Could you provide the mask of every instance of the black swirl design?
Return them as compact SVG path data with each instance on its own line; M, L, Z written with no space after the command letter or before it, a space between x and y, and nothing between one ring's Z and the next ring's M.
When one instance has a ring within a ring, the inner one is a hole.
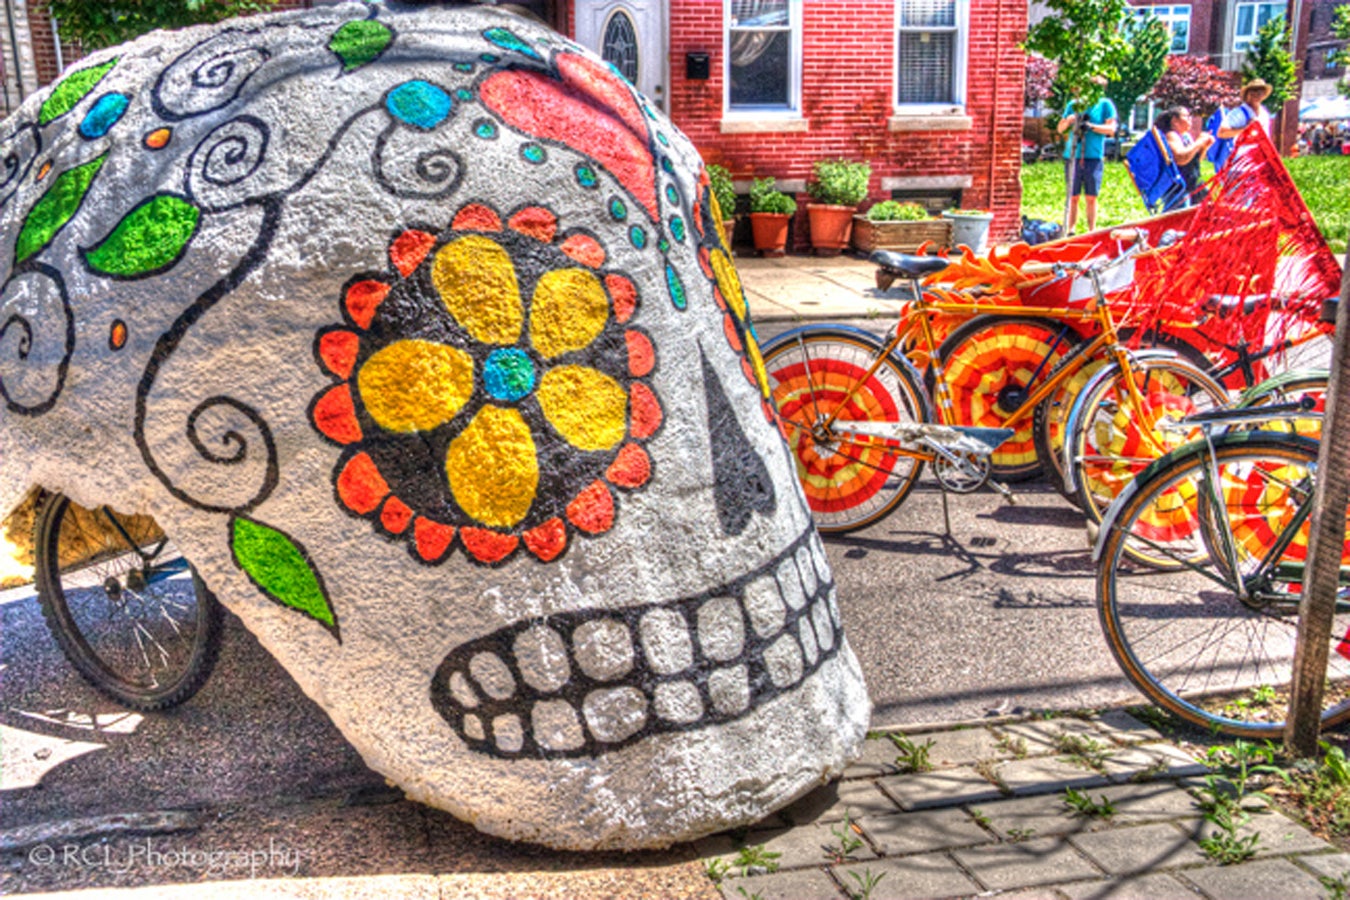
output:
M240 35L227 32L191 51L162 72L151 95L152 105L157 115L168 121L180 121L222 108L235 100L252 77L271 57L271 52L261 47L238 47L212 53L212 44L239 41Z
M0 208L4 207L13 196L31 168L33 162L42 150L41 133L33 123L23 123L11 134L0 140Z
M74 317L64 282L58 270L38 263L28 263L19 267L0 293L0 315L6 315L0 327L0 392L8 411L25 416L36 416L47 412L55 405L63 390L76 338Z
M446 198L458 188L463 178L464 164L460 155L447 146L435 147L416 153L411 152L416 143L426 142L426 138L415 134L409 129L392 126L379 135L372 150L372 166L377 181L384 190L400 198L434 200Z
M188 163L185 187L187 193L209 210L220 211L242 205L249 196L258 196L266 190L249 190L253 185L248 184L260 170L267 155L271 129L264 121L252 116L240 116L221 125L208 134L193 151Z

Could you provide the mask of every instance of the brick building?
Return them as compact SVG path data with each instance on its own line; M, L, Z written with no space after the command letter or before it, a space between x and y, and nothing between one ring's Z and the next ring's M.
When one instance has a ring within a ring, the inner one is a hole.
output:
M994 239L1006 238L1018 231L1021 194L1019 177L1024 57L1018 45L1026 30L1026 3L1013 0L519 0L515 4L602 54L669 113L709 160L728 166L743 193L752 178L772 177L802 200L813 160L843 157L871 163L870 199L913 198L935 210L957 206L992 210ZM8 109L78 55L74 47L56 47L47 18L27 0L0 0ZM325 0L282 0L278 7L319 5ZM807 230L799 220L793 244L803 246Z

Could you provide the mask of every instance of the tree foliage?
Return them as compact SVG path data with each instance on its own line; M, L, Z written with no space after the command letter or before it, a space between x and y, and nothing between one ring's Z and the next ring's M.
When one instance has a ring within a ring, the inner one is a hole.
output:
M1296 66L1290 50L1292 33L1284 16L1278 16L1271 19L1259 28L1256 38L1250 44L1241 70L1244 82L1260 77L1272 86L1272 90L1263 103L1270 112L1277 113L1282 109L1285 102L1293 97L1297 78Z
M93 50L124 42L159 28L178 28L196 24L216 22L234 16L263 11L273 6L276 0L39 0L38 6L46 9L57 22L62 40L78 44L84 51Z
M1054 61L1037 56L1030 56L1027 61L1024 88L1024 106L1033 107L1038 103L1043 103L1051 98L1051 88L1059 67Z
M1238 88L1232 74L1214 66L1203 56L1169 56L1164 71L1148 96L1160 107L1186 106L1202 119L1207 117L1220 105L1231 108L1240 103Z
M1332 32L1335 37L1342 40L1350 40L1350 4L1335 7L1332 28ZM1338 50L1336 56L1336 65L1343 67L1350 67L1350 44ZM1350 96L1350 80L1342 80L1339 84L1339 89L1343 95Z
M1107 86L1106 95L1116 105L1121 122L1128 122L1134 105L1151 91L1165 71L1171 43L1171 33L1160 20L1151 15L1143 19L1126 19L1124 30L1129 49L1117 65L1117 77Z
M1023 45L1025 49L1058 63L1057 80L1062 83L1080 108L1088 108L1104 95L1104 89L1091 81L1092 76L1118 77L1118 66L1129 50L1121 25L1127 9L1125 0L1044 0L1052 14L1032 26Z

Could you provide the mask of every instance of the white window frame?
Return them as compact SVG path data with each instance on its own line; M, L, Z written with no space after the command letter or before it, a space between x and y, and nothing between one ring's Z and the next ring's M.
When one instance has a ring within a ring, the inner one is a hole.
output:
M968 60L970 0L955 0L955 24L951 31L955 34L953 67L954 71L953 100L949 103L901 103L899 99L899 81L900 67L903 63L900 57L900 36L902 28L902 0L896 0L893 12L893 27L892 31L894 46L893 58L895 69L891 87L893 107L896 115L929 115L964 114L967 98L967 66ZM942 30L931 28L906 29L915 32L933 32Z
M1260 27L1259 18L1260 7L1265 6L1278 7L1278 15L1287 15L1287 4L1276 2L1267 2L1267 0L1257 0L1257 2L1240 2L1234 7L1233 44L1233 52L1245 52L1249 49L1251 42L1255 40ZM1252 7L1252 32L1248 35L1240 35L1237 31L1241 8ZM1273 14L1270 18L1276 18Z
M803 0L788 0L789 18L789 46L788 103L787 107L773 106L732 106L730 97L731 83L731 68L732 0L723 0L723 118L727 120L746 120L801 119L801 106L803 57L802 8Z
M1170 5L1142 6L1130 7L1141 24L1151 14L1167 27L1170 40L1175 41L1175 33L1173 26L1178 23L1184 23L1187 27L1185 43L1181 49L1169 49L1170 54L1183 55L1189 53L1189 42L1192 19L1192 4L1174 4Z

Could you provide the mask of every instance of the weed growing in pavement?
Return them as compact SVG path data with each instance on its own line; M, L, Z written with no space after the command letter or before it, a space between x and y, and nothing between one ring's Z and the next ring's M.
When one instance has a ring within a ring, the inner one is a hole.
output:
M875 874L869 868L864 870L862 874L852 871L847 872L857 885L857 889L851 889L846 885L845 890L853 900L870 900L871 894L879 882L885 877L885 873Z
M1345 871L1340 877L1322 876L1319 881L1328 892L1328 900L1347 900L1350 896L1350 871Z
M781 853L766 850L765 845L743 846L739 851L732 865L741 869L743 875L769 874L777 871L779 867L777 860L781 857Z
M1169 768L1169 763L1165 758L1158 757L1147 767L1133 774L1130 778L1131 782L1140 783L1149 781L1165 773Z
M1112 754L1108 745L1084 735L1072 733L1061 733L1054 738L1057 751L1066 754L1069 761L1091 770L1099 771L1103 769L1105 760Z
M738 886L737 889L738 893L746 900L763 900L762 895L758 892L751 893L743 886Z
M991 782L1004 794L1011 794L1011 791L1002 781L997 772L998 761L991 759L983 759L977 761L973 767L977 773Z
M1008 839L1012 842L1019 842L1030 839L1036 834L1036 829L1032 828L1011 828L1006 831Z
M1223 865L1241 862L1255 855L1260 835L1253 833L1244 838L1238 836L1239 829L1251 820L1248 803L1256 776L1273 774L1288 779L1288 774L1274 764L1277 752L1270 740L1261 746L1239 739L1231 747L1217 746L1209 748L1203 760L1208 772L1204 777L1204 787L1199 789L1200 799L1197 804L1204 814L1204 818L1217 827L1217 831L1197 842L1206 855Z
M1279 752L1273 743L1267 739L1263 747L1238 738L1231 747L1215 746L1208 748L1203 762L1210 773L1204 779L1210 788L1215 788L1220 780L1227 781L1235 795L1236 802L1241 805L1254 787L1254 779L1258 776L1274 775L1288 782L1289 776L1286 771L1274 764Z
M704 867L705 875L715 884L720 884L729 873L732 867L731 862L723 858L718 857L708 859L704 861Z
M1248 718L1253 709L1267 709L1276 701L1276 692L1273 686L1267 685L1259 685L1251 689L1248 697L1241 697L1224 706L1222 711L1224 715L1235 718Z
M1342 748L1323 741L1320 745L1324 751L1323 763L1311 772L1297 772L1290 777L1284 795L1297 806L1300 816L1315 831L1339 835L1350 834L1350 765Z
M1022 759L1026 758L1028 754L1028 750L1026 742L1024 738L1019 736L1014 738L1008 734L1002 733L997 736L997 745L999 749L1017 759Z
M968 811L976 823L985 828L989 828L991 824L990 817L979 808L972 808Z
M836 864L847 861L855 852L863 846L863 841L854 830L853 823L847 811L841 824L830 829L837 841L837 846L830 846L826 848L826 855Z
M1215 860L1221 865L1228 865L1245 861L1255 854L1260 835L1254 832L1245 838L1240 838L1237 833L1240 827L1250 821L1251 816L1236 805L1222 805L1206 813L1205 818L1219 828L1217 832L1198 841L1199 845L1206 855Z
M1161 732L1167 733L1176 729L1179 723L1170 713L1160 707L1152 705L1130 707L1125 710L1128 714Z
M1111 818L1116 811L1113 801L1105 795L1100 795L1098 801L1093 801L1086 792L1077 790L1071 787L1066 789L1064 800L1064 804L1081 815L1090 818Z
M891 733L889 738L899 752L894 764L902 772L921 773L930 771L934 768L929 759L929 752L936 742L931 738L926 740L921 744L917 744L905 735Z

